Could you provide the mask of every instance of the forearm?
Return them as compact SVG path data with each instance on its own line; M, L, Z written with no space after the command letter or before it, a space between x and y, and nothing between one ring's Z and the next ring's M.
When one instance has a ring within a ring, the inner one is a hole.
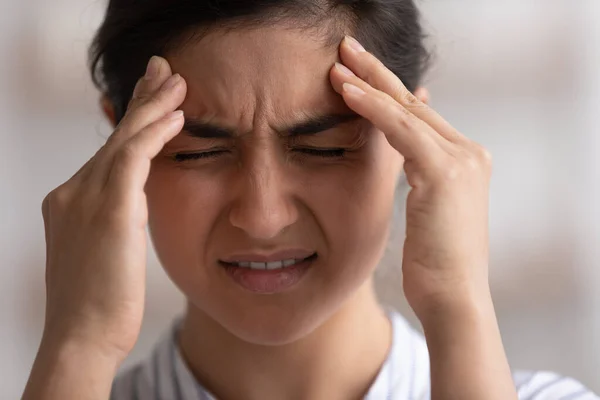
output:
M482 300L474 301L460 300L460 304L456 304L434 313L423 322L425 334L430 354L431 372L432 400L508 400L517 398L508 362L504 350L491 298L484 296Z
M57 343L56 344L43 341L35 361L23 396L23 400L66 400L70 399L85 400L105 400L109 398L112 383L119 364L114 358L97 349L72 342Z

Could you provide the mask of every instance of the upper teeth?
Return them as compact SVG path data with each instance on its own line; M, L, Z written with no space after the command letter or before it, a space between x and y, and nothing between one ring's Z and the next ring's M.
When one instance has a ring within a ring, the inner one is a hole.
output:
M241 267L262 270L270 270L279 269L291 266L303 260L287 259L289 260L285 260L270 262L234 262L233 264L239 267Z

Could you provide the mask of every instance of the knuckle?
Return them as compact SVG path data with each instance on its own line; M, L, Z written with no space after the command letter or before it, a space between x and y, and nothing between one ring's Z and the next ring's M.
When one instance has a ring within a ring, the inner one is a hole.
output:
M55 189L48 194L44 199L42 203L42 206L46 213L53 211L60 211L66 208L69 202L69 196L63 185Z
M463 148L459 150L446 160L440 164L440 168L436 168L435 178L438 189L445 190L452 190L451 188L459 185L470 184L475 181L488 176L490 170L488 158L489 152L481 146L477 144L476 150Z
M153 114L153 110L158 108L163 107L164 98L163 94L158 93L148 97L141 100L139 104L131 111L129 118L137 119L146 115Z
M397 117L397 123L402 127L408 129L413 129L415 126L415 122L410 113L407 109L400 105L396 104L390 104L389 106L394 112Z
M463 174L463 169L459 163L454 162L449 164L441 171L441 181L447 184L451 184L457 181Z
M490 152L483 146L475 142L471 142L471 149L468 153L467 159L472 167L482 168L487 168L491 166L492 162L492 156Z
M41 207L42 214L45 220L48 216L49 206L49 195L48 195L43 199Z
M456 182L462 179L465 174L464 164L460 154L450 154L446 156L442 156L433 163L430 170L431 177L434 182L434 186L441 188L448 188L456 185Z
M401 87L400 89L399 87L400 95L400 99L401 103L406 104L406 105L414 108L417 107L421 107L424 105L415 95L405 88Z
M148 105L153 103L155 96L150 96L146 95L142 96L138 95L139 96L133 96L128 105L127 110L125 115L128 116L134 115L139 112L140 109L142 109Z
M479 158L471 155L472 156L467 156L465 159L465 166L468 171L474 171L481 170L482 166L482 164Z
M490 151L484 147L478 144L477 149L477 150L479 158L483 161L484 165L491 166L493 162L493 157Z
M148 97L144 100L144 102L143 106L146 108L149 107L155 107L160 105L164 102L168 95L168 93L164 91L159 91Z
M137 158L137 151L130 141L129 143L124 144L117 153L115 158L115 162L120 165L128 165Z

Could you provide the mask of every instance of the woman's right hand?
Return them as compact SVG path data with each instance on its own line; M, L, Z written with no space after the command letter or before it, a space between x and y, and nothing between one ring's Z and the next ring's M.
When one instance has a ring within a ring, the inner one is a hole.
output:
M183 113L175 110L182 104L187 91L185 81L178 75L173 75L168 62L163 58L153 57L149 63L146 76L138 81L126 114L104 146L69 180L51 192L43 201L42 208L45 226L47 251L46 272L47 304L43 343L48 341L52 345L71 341L107 352L119 362L126 357L136 342L141 326L144 304L147 238L146 229L148 216L146 197L144 191L152 160L161 150L165 144L180 132L184 122Z

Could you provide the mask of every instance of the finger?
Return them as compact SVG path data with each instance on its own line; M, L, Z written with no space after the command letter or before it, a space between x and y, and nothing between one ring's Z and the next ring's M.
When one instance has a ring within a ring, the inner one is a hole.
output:
M167 60L158 56L153 56L149 61L147 66L145 75L139 79L134 89L133 94L128 106L128 110L134 107L141 100L151 95L173 74L170 66Z
M149 173L152 159L160 152L164 145L179 133L183 127L184 119L182 111L175 111L144 129L122 146L119 152L115 155L107 182L107 189L120 201L130 195L132 190L139 193L143 192Z
M353 83L345 82L341 88L335 88L343 97L346 103L351 109L367 119L378 129L385 134L390 144L404 156L407 161L415 161L419 164L437 165L444 155L445 151L442 146L441 140L429 132L432 128L416 117L400 104L388 95L371 87L363 81L355 77Z
M451 143L444 139L438 134L427 124L412 114L398 102L390 97L389 95L374 88L358 77L346 67L340 63L336 63L330 72L332 85L337 92L341 94L344 98L353 98L352 93L348 93L344 88L344 83L349 83L375 98L384 106L381 110L384 114L388 113L387 125L391 125L386 131L380 128L387 135L390 142L404 157L415 157L416 153L402 144L402 138L399 140L395 137L399 128L392 127L396 122L404 126L404 119L412 125L414 132L408 136L404 133L405 140L421 142L428 145L432 143L437 144L437 147L445 150L451 152ZM429 139L422 138L422 136ZM351 105L346 101L349 106Z
M378 59L372 54L364 50L360 44L354 39L348 36L342 42L340 48L340 57L343 64L359 77L368 83L374 88L386 93L412 113L432 127L435 131L443 137L453 142L460 142L466 138L441 116L426 104L422 102L408 90L401 80Z
M147 65L145 75L139 79L134 89L132 97L129 103L124 117L106 143L104 147L119 147L124 141L128 140L132 132L129 128L137 128L129 123L133 110L142 105L150 99L173 74L170 66L167 60L158 56L152 56Z
M419 134L428 135L443 149L452 153L454 144L441 136L430 126L409 111L397 101L387 94L374 88L357 76L350 70L342 64L336 63L331 71L331 81L334 88L338 93L343 94L343 85L347 82L357 86L367 92L375 91L385 95L405 111L413 115L416 118L415 125L420 125Z
M125 116L115 131L113 140L117 143L117 147L122 143L150 124L162 118L180 106L185 98L186 90L186 84L183 78L178 74L174 74L159 85L159 88L150 94L138 99L132 107L127 111Z
M112 167L113 158L129 140L152 123L160 120L173 111L182 103L185 97L186 87L184 80L177 73L167 80L156 93L129 114L123 121L123 125L118 128L114 135L100 151L94 163L90 177L90 184L96 186L89 191L95 192L102 189L108 178L109 171Z

